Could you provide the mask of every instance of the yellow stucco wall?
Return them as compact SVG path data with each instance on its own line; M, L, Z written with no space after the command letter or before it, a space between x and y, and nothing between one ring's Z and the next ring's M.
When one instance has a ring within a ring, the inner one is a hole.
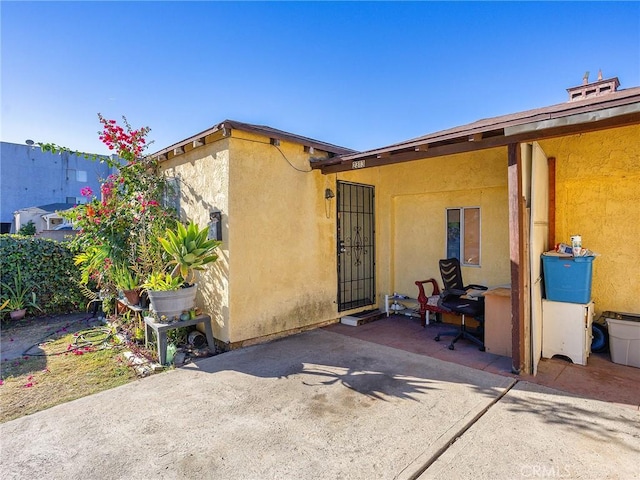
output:
M478 283L491 286L510 283L508 207L507 182L507 148L497 148L468 154L448 156L335 174L334 179L375 185L376 189L376 267L378 302L382 307L384 294L396 291L416 297L418 292L414 282L432 277L442 286L437 260L445 257L445 212L447 207L481 207L481 267L463 267L463 276L466 283Z
M209 212L215 209L222 211L223 243L217 250L220 259L214 264L206 267L206 271L198 272L198 291L197 304L211 316L215 337L219 339L227 339L229 335L229 299L230 295L229 272L228 212L229 206L229 164L228 139L209 138L210 143L195 149L187 147L185 153L169 159L161 164L166 175L180 178L180 203L182 220L193 220L202 228L209 223Z
M447 207L480 207L482 224L481 267L463 267L464 282L492 286L510 283L507 171L507 147L327 175L309 170L308 155L300 144L283 141L279 148L269 144L269 138L235 130L230 138L220 138L163 163L168 174L182 177L181 202L185 219L192 219L204 226L213 207L223 212L223 239L219 261L202 274L198 303L212 316L215 337L225 342L237 343L316 325L346 314L336 312L336 238L335 199L325 201L324 188L334 188L338 179L375 186L376 230L376 290L379 308L385 293L397 291L414 296L418 293L413 281L434 277L441 284L437 261L445 256L445 211ZM558 242L580 233L586 246L601 254L594 264L593 294L599 310L640 311L640 290L640 203L638 142L640 127L630 127L539 142L547 155L557 157L556 228Z
M539 142L548 157L556 157L556 241L568 243L571 235L581 234L583 246L601 254L593 263L592 296L596 303L597 314L603 311L640 312L640 126L636 125Z
M316 324L336 318L336 301L335 215L331 211L328 219L325 213L324 189L329 186L326 178L317 170L310 171L309 154L304 152L302 145L283 141L278 148L268 144L270 139L235 130L230 145L229 197L230 291L230 310L231 318L229 338L232 342L261 337Z
M167 175L181 177L182 220L193 220L204 227L209 221L209 212L215 208L222 211L223 243L218 250L220 260L199 274L198 305L211 315L215 337L223 342L236 344L334 320L337 316L336 298L335 213L325 209L324 189L332 186L318 170L310 171L309 158L302 145L284 141L277 148L269 143L269 138L233 129L230 137L207 138L207 145L196 148L187 145L184 153L162 163ZM316 151L312 156L323 157L326 153Z

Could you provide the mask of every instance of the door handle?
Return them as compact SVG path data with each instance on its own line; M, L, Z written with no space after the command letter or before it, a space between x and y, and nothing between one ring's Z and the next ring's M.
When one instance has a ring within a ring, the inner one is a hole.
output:
M344 253L346 250L346 248L343 240L340 240L338 243L338 253Z

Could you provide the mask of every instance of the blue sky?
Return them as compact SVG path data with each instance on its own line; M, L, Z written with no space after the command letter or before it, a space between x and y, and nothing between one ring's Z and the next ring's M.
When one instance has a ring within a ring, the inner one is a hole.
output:
M1 2L1 140L21 144L27 139L50 142L95 153L107 153L97 137L97 113L120 120L124 114L134 127L151 126L152 151L159 150L227 119L265 125L359 150L366 150L485 118L565 102L568 96L566 88L579 85L586 70L594 81L600 68L605 78L618 76L624 89L640 85L640 2L442 2Z

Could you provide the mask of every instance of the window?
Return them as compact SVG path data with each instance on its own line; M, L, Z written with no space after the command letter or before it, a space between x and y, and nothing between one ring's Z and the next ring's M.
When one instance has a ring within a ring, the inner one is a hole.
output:
M167 208L173 208L180 219L180 189L179 178L175 177L170 177L166 179L164 196L163 197L163 206Z
M76 181L81 182L86 182L87 180L87 172L82 170L76 170Z
M480 207L463 207L461 208L448 208L446 211L446 254L447 258L455 258L459 259L462 265L471 266L480 266Z

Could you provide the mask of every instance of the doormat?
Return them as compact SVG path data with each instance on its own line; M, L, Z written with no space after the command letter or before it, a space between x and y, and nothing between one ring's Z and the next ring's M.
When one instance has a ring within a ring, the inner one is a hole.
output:
M346 316L341 318L341 323L347 325L352 326L356 326L376 320L384 313L377 309L374 309L365 311Z

